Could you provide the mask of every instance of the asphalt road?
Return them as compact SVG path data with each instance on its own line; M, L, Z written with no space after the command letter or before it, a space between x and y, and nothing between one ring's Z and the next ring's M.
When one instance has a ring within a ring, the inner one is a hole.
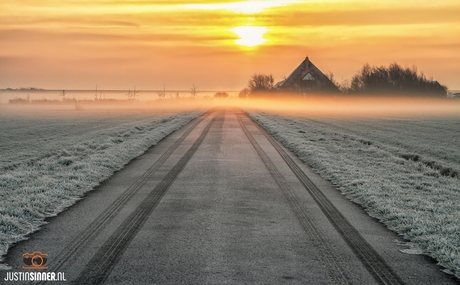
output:
M16 272L31 272L24 269L23 253L37 251L48 254L43 272L64 272L66 281L62 284L217 284L458 284L455 279L441 271L435 262L424 256L401 253L406 246L404 241L365 213L361 208L345 199L338 191L276 142L241 111L234 109L213 109L173 134L132 162L75 205L53 219L41 230L10 250L6 260Z

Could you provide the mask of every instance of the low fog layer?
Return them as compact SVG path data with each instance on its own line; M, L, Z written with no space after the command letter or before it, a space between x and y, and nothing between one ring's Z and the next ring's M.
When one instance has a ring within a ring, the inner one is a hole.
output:
M234 100L234 104L246 108L254 108L269 111L274 111L289 114L293 114L320 117L350 117L362 116L369 117L402 116L431 116L460 115L460 100L450 99L437 99L423 98L401 97L367 97L329 96L315 96L295 97L279 96L277 97L271 97L255 99Z
M455 115L460 114L460 100L443 98L437 99L426 97L403 97L399 96L389 97L366 96L328 95L303 95L294 96L290 94L283 95L270 93L244 98L232 96L225 98L192 98L169 99L150 101L136 100L96 101L92 100L49 104L0 104L0 109L3 113L12 114L20 114L26 112L31 115L39 115L40 110L59 111L78 111L95 113L96 112L106 113L111 110L119 114L135 111L142 111L155 113L169 111L182 111L202 109L207 109L217 106L234 106L244 108L255 108L292 113L304 114L310 116L330 116L334 117L341 116L362 116L423 115Z

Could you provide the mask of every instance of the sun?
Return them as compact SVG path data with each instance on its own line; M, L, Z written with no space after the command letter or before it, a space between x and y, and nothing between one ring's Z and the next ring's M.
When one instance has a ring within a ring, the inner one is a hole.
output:
M263 44L267 41L263 36L267 32L267 28L265 27L247 26L239 26L232 29L230 30L233 32L240 37L234 42L240 45L248 47L252 47Z

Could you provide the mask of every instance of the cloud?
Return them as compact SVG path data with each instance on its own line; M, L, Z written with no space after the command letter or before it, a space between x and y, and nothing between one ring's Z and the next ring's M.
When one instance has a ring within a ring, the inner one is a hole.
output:
M297 10L293 11L287 15L278 14L274 13L263 18L258 19L261 24L287 27L296 26L364 26L387 25L427 24L430 23L460 23L458 16L460 10L460 6L448 6L450 7L418 8L388 8L378 9L372 8L364 10L360 9L354 10L347 10L343 11L339 10L312 11L304 10Z
M238 3L238 1L111 1L94 1L90 4L83 2L63 2L57 5L55 1L45 1L40 7L36 4L22 5L23 9L9 9L10 17L1 17L0 24L18 27L25 26L30 27L43 26L62 27L113 28L143 28L166 27L219 27L226 28L249 24L261 26L280 27L291 28L289 27L358 26L394 25L438 23L460 24L458 16L460 9L460 3L448 2L443 5L434 6L423 3L416 5L379 5L365 6L361 1L327 1L323 3L307 1L289 6L279 6L248 15L225 9L189 9L181 4L188 3L193 7L197 3L205 5L220 5L224 7L229 3Z

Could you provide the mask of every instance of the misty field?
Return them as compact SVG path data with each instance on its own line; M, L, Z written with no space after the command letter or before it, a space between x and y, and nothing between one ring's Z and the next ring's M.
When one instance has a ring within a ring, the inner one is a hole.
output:
M433 257L456 276L460 276L460 163L460 117L457 104L437 109L450 115L441 116L439 112L426 114L433 110L433 104L425 104L423 108L396 113L377 114L374 109L364 109L354 103L340 116L330 117L331 109L336 114L344 110L344 103L306 106L304 102L283 107L278 101L274 105L279 111L255 109L262 102L246 102L242 105L252 117L283 144L299 156L302 160L335 185L351 200L363 206L368 213L410 241L411 248L405 251L409 253L423 253ZM134 158L144 153L147 149L203 112L206 108L196 109L192 111L139 109L135 110L100 109L79 111L30 108L0 108L0 252L3 256L12 244L25 238L45 223L45 218L56 215L71 205ZM349 110L362 112L360 117L350 117ZM8 266L0 264L0 269Z
M426 254L434 258L456 276L460 276L460 222L458 218L460 214L460 116L393 116L377 118L349 118L311 117L275 112L249 111L250 116L260 124L285 146L289 148L305 162L314 168L318 173L338 187L349 199L363 206L370 215L377 218L388 227L410 241L411 249L405 252Z
M4 255L13 243L25 239L28 234L37 230L43 224L46 217L54 216L76 202L80 198L125 165L131 160L145 152L148 148L199 115L203 111L153 110L87 110L80 112L71 109L63 110L28 108L7 108L3 107L0 112L0 255ZM0 263L0 269L7 266Z

